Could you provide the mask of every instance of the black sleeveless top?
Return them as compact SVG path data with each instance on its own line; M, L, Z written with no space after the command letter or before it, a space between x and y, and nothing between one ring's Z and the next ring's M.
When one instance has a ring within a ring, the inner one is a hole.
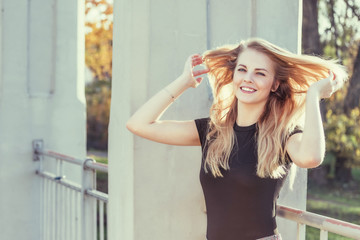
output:
M200 180L205 198L207 213L207 240L253 240L264 237L273 235L277 233L276 216L276 201L291 164L290 162L286 167L287 171L284 177L279 179L261 178L256 175L257 158L256 145L256 124L245 127L241 127L235 124L234 129L237 140L237 145L233 150L229 160L230 170L220 169L224 177L214 177L209 169L207 174L204 170L204 159L206 155L207 148L205 144L208 128L209 118L195 120L201 143L203 155L202 160L202 166L200 172Z

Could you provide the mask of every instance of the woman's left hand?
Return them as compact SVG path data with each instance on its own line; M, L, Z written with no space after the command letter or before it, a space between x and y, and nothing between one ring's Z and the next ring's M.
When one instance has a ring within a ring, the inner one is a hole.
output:
M328 77L320 80L314 83L310 86L309 91L315 91L320 99L324 98L328 98L331 97L332 94L342 87L343 83L337 79L335 74L331 71L328 72L330 73Z
M302 134L295 134L288 139L287 145L286 149L293 162L298 166L304 168L313 168L319 166L323 161L325 153L325 139L322 119L321 116L319 100L323 98L328 98L343 85L343 82L337 78L333 72L329 71L329 76L314 83L310 86L307 93L306 100L305 122Z

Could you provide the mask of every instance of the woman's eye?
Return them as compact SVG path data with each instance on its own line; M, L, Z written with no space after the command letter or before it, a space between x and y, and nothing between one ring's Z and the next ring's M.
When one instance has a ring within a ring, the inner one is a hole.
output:
M265 74L261 72L259 72L256 74L263 76L265 76Z
M241 72L246 72L246 69L242 68L241 68L239 69L237 70Z

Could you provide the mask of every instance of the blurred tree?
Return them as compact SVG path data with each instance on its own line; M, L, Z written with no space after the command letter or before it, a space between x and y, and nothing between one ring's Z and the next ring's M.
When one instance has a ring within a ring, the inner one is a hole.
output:
M343 182L347 182L352 181L351 168L355 166L360 166L360 151L359 147L360 137L360 113L359 108L354 108L348 115L344 113L335 113L331 110L328 111L327 116L327 120L328 120L325 124L325 128L327 139L327 151L332 152L336 156L335 169L335 177L337 181Z
M351 110L355 108L359 108L360 104L360 43L358 47L357 55L354 62L353 72L350 80L349 85L348 91L344 101L344 109L347 114L348 114L352 111Z
M303 0L303 9L302 32L302 53L313 55L317 55L319 56L323 55L323 47L320 41L319 26L318 20L319 4L319 0ZM320 104L322 119L326 119L326 111L327 111L325 102L321 102Z
M320 14L323 20L324 24L324 33L322 37L322 40L325 47L324 52L327 56L336 58L344 62L345 65L349 65L349 62L345 62L354 57L348 49L353 47L359 37L358 35L359 29L359 21L358 17L354 14L357 8L355 2L351 0L320 0ZM352 8L356 8L353 12Z
M86 40L85 45L86 53L85 62L86 60L86 65L91 71L95 80L110 80L112 77L112 24L108 29L93 27L93 29L90 33L86 34Z
M108 146L108 127L110 111L111 92L111 88L110 81L94 81L86 86L87 115L87 149L93 149L102 150L106 151Z
M351 172L351 167L356 165L359 166L359 160L356 150L359 144L360 138L355 130L360 128L360 121L358 121L358 115L360 96L360 75L359 71L360 67L359 44L359 8L360 2L356 0L303 0L303 52L309 54L324 55L331 58L339 59L349 70L349 74L353 73L349 82L343 90L339 91L328 101L322 102L322 111L327 139L327 151L335 156L335 179L342 181L349 181L352 179Z
M306 54L322 55L323 53L322 47L320 41L319 29L318 18L318 0L303 0L303 10L302 33L302 52Z
M86 65L92 72L95 80L110 80L112 76L112 40L113 24L112 20L113 10L113 5L104 0L86 0L86 9L87 21L85 25L87 29L87 33L85 37L85 61Z
M93 77L93 82L92 82L86 86L87 116L87 148L90 149L107 150L109 116L111 96L112 62L112 38L113 24L112 20L113 12L113 6L107 0L86 0L86 7L85 12L86 16L85 55L85 65L91 70Z
M359 115L353 115L359 111L360 78L359 73L359 60L358 37L360 20L359 15L359 3L352 0L325 0L326 7L325 16L329 18L330 26L324 31L328 34L324 40L325 46L325 53L330 56L340 59L348 68L352 74L348 84L347 93L341 92L337 94L338 97L329 104L329 109L332 109L338 116L333 115L331 110L327 117L327 121L326 130L328 134L327 143L330 146L328 150L333 152L336 157L335 170L335 177L337 181L347 182L352 180L352 173L351 169L358 161L356 148L359 146L360 139L355 130L360 128L360 121L356 121Z
M355 108L360 106L360 41L358 41L357 48L357 52L352 70L353 70L352 77L351 77L348 91L347 95L346 95L344 104L345 112L348 114ZM347 7L347 8L353 17L354 19L355 17L359 23L360 21L360 6L356 4L354 0L353 1L349 0L344 0ZM359 31L359 29L356 30Z

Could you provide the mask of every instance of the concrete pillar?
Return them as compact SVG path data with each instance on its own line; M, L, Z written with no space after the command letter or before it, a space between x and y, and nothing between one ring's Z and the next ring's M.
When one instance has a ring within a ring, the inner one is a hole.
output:
M193 53L199 53L223 44L234 43L252 36L258 36L296 52L299 47L299 25L301 9L299 0L253 1L237 0L222 2L214 0L201 1L179 0L170 1L158 0L153 1L139 0L114 0L114 41L112 98L109 139L109 239L132 239L141 240L150 238L157 239L205 239L206 217L204 211L204 201L198 177L200 166L201 153L199 147L174 147L151 142L134 136L126 130L125 124L130 115L149 98L181 74L186 57ZM198 89L186 91L171 107L165 114L164 119L191 119L208 116L208 110L211 103L208 85L204 83ZM282 194L291 206L305 209L306 174L300 170L293 190L286 186ZM295 224L287 225L285 229L279 218L280 230L285 239L293 239L296 231Z
M41 239L41 219L40 178L34 174L39 162L32 161L32 139L44 139L45 147L68 155L85 156L86 152L85 138L86 126L85 116L84 77L84 2L69 0L38 0L24 1L0 0L1 11L0 22L0 114L0 186L1 194L0 210L1 214L0 223L4 239ZM79 182L81 178L79 169L66 166L65 175L71 180Z
M255 0L253 3L253 26L252 35L266 39L274 43L295 53L301 53L301 47L302 1L296 0L287 1L285 0L275 0L271 1L261 0ZM289 206L304 210L306 209L307 179L307 170L298 168L294 165L280 194L280 197L278 203L287 206ZM279 229L284 239L294 239L297 230L297 226L294 222L280 218L278 218L277 221ZM305 227L300 232L300 239L305 239Z

